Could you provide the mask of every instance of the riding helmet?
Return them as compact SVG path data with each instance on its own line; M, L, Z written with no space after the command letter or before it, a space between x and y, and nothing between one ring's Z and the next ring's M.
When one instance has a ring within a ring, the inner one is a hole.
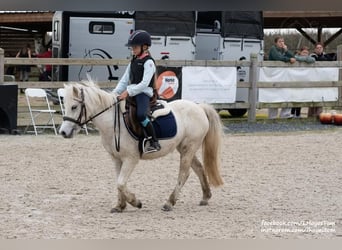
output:
M151 37L149 33L143 30L135 30L130 36L126 45L126 46L143 45L151 46Z

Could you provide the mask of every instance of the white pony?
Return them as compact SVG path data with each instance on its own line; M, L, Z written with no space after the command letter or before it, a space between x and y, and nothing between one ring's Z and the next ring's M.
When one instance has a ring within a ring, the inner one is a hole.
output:
M160 140L161 147L160 151L147 154L140 154L138 147L138 142L129 132L125 126L123 116L118 104L115 94L104 91L91 81L65 85L65 95L64 99L65 113L59 132L64 138L70 138L80 130L81 126L90 121L99 129L105 150L110 154L115 166L117 182L118 200L116 205L110 212L122 212L128 203L137 208L142 208L142 202L136 198L135 194L128 190L126 184L133 170L140 160L146 160L155 159L164 156L177 149L180 154L180 168L176 186L162 209L166 211L172 210L183 186L188 178L192 167L200 181L203 195L199 205L207 205L212 194L209 185L218 186L224 184L220 175L220 151L222 128L221 120L215 109L207 104L198 104L185 100L179 100L173 101L168 104L175 118L177 129L176 135L166 140ZM203 166L195 154L202 147Z

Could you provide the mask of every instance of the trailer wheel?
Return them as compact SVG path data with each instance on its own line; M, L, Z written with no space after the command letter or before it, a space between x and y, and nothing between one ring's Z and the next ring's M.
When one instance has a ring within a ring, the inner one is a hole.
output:
M231 116L236 117L241 117L245 115L247 113L247 109L228 109L228 113L229 112Z

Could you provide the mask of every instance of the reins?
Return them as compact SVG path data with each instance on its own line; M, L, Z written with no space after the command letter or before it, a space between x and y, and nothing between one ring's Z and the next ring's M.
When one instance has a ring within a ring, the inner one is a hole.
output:
M118 104L121 100L118 100L116 103L114 111L114 130L115 146L118 153L120 150L120 133L121 129L120 122L120 108ZM116 133L116 128L118 129L118 133Z

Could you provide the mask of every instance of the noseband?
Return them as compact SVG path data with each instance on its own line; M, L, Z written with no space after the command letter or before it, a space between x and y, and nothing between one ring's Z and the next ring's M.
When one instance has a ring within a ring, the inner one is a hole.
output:
M81 100L77 99L74 100L78 101L81 105L81 110L79 115L77 119L72 118L67 116L63 116L63 121L69 121L74 123L81 127L83 126L92 120L106 111L113 107L116 103L114 103L108 107L101 111L95 115L87 119L87 112L86 107L84 101L84 92L82 88L81 91ZM84 117L84 122L81 122L83 115Z

